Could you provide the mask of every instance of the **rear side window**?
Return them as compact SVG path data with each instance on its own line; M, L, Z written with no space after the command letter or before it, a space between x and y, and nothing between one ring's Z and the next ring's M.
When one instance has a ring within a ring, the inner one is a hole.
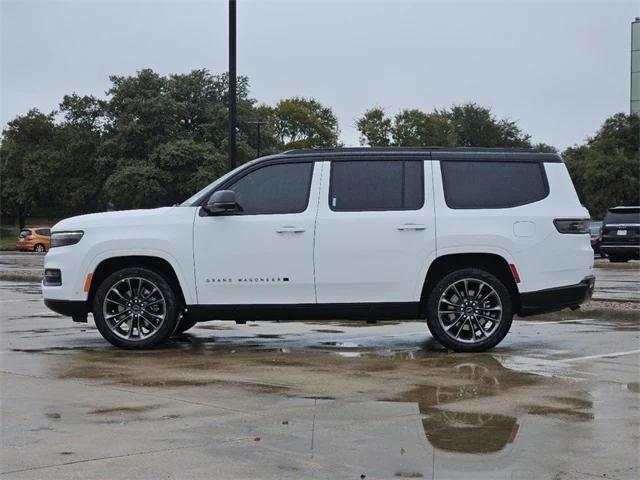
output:
M282 214L303 212L307 208L313 167L313 163L291 163L270 165L253 171L244 176L228 188L236 193L236 198L241 214L251 215L256 214Z
M51 236L50 229L37 229L36 232L38 235L45 236Z
M376 211L399 210L418 210L424 205L424 186L423 161L408 161L390 160L388 161L332 161L329 200L329 207L335 211Z
M442 161L441 166L444 187L445 201L450 208L457 209L473 209L506 208L524 205L538 201L548 196L548 187L543 165L539 163L519 162L463 161Z
M619 208L610 209L606 216L604 222L607 224L640 224L640 208L629 208L623 209Z

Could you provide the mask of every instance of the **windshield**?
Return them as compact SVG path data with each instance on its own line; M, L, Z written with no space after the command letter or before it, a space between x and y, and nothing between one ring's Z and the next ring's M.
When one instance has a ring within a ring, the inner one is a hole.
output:
M640 224L640 208L628 208L624 209L610 209L605 218L605 224Z
M243 164L232 171L228 172L211 183L190 197L178 206L195 206L194 203L208 192L215 189L215 188L237 172L255 163L259 159L256 159L249 162Z

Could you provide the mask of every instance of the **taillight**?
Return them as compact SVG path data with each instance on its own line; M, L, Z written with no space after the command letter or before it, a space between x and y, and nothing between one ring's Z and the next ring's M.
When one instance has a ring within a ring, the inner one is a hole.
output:
M30 234L31 235L26 236L26 239L31 240L35 239L36 237L34 235Z
M558 232L564 234L589 234L590 232L589 228L590 224L590 219L555 219L554 224Z

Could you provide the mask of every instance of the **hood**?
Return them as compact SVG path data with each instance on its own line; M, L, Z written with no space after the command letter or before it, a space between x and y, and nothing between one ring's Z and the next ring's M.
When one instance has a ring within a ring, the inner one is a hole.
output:
M161 208L103 212L72 217L64 219L57 223L52 227L52 231L76 230L81 230L93 227L99 227L120 226L124 227L141 226L152 224L159 222L166 222L168 218L178 213L178 210L184 211L186 207L163 207Z

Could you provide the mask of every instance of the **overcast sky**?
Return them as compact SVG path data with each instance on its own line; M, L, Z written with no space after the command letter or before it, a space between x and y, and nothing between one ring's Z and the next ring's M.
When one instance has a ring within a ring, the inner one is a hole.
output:
M281 98L297 95L312 96L334 109L340 122L342 141L347 145L359 145L355 119L371 106L381 106L391 115L406 107L429 110L471 100L491 107L497 115L512 118L537 141L563 148L581 142L594 132L608 115L629 109L630 22L640 14L640 0L505 0L501 1L317 0L238 0L238 72L250 78L252 97L271 105ZM203 67L216 74L227 70L227 0L48 1L2 0L0 119L1 125L34 107L46 112L55 109L64 94L72 92L102 96L109 86L109 74L129 75L147 66L163 74L184 72Z

